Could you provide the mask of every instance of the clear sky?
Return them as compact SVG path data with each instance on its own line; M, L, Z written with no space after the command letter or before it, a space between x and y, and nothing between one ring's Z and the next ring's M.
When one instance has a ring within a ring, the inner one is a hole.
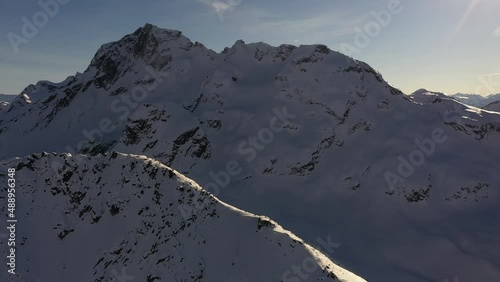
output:
M386 0L154 0L30 0L26 1L0 1L0 93L17 94L26 86L39 80L61 81L68 76L84 70L101 44L116 40L149 22L160 27L180 30L193 41L199 41L218 52L240 39L250 42L263 41L275 46L285 43L297 45L319 43L328 45L332 49L350 54L355 58L365 61L381 72L387 81L407 93L423 88L452 94L458 92L488 94L500 92L500 0L412 0ZM23 34L23 16L39 30L30 34L29 29ZM58 10L51 4L48 16L39 3L59 1Z

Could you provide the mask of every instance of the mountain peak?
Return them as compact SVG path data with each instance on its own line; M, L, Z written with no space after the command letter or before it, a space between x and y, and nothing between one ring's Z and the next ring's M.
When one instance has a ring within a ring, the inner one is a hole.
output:
M163 49L168 49L168 44L174 41L179 41L178 43L186 48L190 48L193 44L190 40L182 35L182 32L177 30L163 29L148 23L138 29L133 33L125 36L117 41L102 45L94 57L93 63L104 55L110 56L115 55L132 55L137 58L141 58L145 59L154 55L155 53L163 51Z
M409 95L417 95L425 93L432 92L424 88L421 88L415 91L411 94Z
M189 39L182 35L181 31L165 29L160 28L148 23L133 33L125 36L117 41L102 45L96 53L89 66L86 72L93 76L95 83L98 88L106 88L112 82L114 82L126 72L132 69L134 65L141 61L159 71L169 63L178 51L189 51L194 44Z
M146 23L144 26L136 30L132 35L138 36L136 44L140 45L137 46L139 52L141 51L139 47L143 44L148 42L148 40L159 41L164 41L162 40L170 41L178 39L183 37L182 33L181 31L160 28L156 26L149 23Z
M435 103L440 102L444 100L448 100L452 99L453 100L454 99L445 93L430 91L426 89L422 88L418 90L409 95L414 102L426 104L431 103Z

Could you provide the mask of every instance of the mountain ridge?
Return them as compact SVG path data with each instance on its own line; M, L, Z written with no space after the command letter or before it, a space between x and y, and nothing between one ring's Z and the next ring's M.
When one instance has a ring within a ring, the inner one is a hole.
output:
M83 160L79 161L69 154L51 154L43 152L26 157L3 161L0 165L3 169L14 168L18 187L18 206L15 216L24 222L18 229L18 235L24 238L16 250L19 260L17 270L19 281L112 281L119 278L120 272L135 281L226 281L255 281L291 279L297 275L296 268L309 278L327 281L361 282L366 281L336 265L315 249L267 217L253 215L221 202L191 180L155 160L146 157L112 152L104 156L78 156ZM178 205L195 206L202 202L204 207L188 217L182 217ZM51 165L55 162L64 164L64 169L54 173ZM43 259L49 250L53 257L50 261ZM8 272L2 272L0 276L7 280ZM8 248L2 248L4 254ZM6 212L7 206L1 209Z

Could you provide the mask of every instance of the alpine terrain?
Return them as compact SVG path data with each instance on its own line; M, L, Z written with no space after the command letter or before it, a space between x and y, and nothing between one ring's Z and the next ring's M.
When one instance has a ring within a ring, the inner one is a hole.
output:
M366 281L334 264L325 256L267 217L259 217L221 202L191 180L159 162L143 156L127 155L114 152L105 156L83 157L77 158L68 154L58 154L38 153L21 159L17 158L4 162L0 165L4 171L12 167L17 169L18 205L17 217L22 224L17 232L22 238L17 255L20 259L17 263L18 281L232 281L293 281L300 275L311 281ZM185 218L178 208L179 204L191 209L200 208ZM62 162L65 168L55 173L51 167L52 162ZM8 281L10 273L1 272L2 281ZM2 212L7 212L3 205Z
M181 32L147 24L121 39L101 46L85 71L58 83L42 81L25 88L0 115L0 160L33 155L2 164L19 166L26 220L19 236L27 237L23 265L29 268L27 275L69 275L77 268L75 276L109 282L111 270L125 268L140 281L154 281L155 277L167 277L161 281L201 281L280 281L281 274L313 254L315 263L307 266L320 270L305 278L292 273L282 281L324 281L336 277L345 282L358 279L271 221L230 207L219 200L249 212L268 216L345 268L370 281L500 281L500 194L500 113L469 106L447 95L421 90L408 96L385 81L382 75L367 64L333 51L324 45L278 46L240 41L218 53L186 38ZM192 207L191 194L202 190L187 176L209 192L210 206ZM34 263L44 256L51 265Z
M497 101L493 102L485 106L484 109L487 110L498 112L500 112L500 101Z

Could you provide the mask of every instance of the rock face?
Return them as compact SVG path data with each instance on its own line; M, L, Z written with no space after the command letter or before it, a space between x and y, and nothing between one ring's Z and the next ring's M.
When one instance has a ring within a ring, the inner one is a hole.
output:
M330 236L343 246L326 253L366 279L376 281L441 281L458 277L462 280L494 281L500 278L500 259L497 239L500 234L493 215L499 213L500 153L500 114L475 108L438 94L424 95L422 100L404 94L384 81L382 76L367 64L349 58L322 45L273 47L266 44L237 42L231 47L217 53L187 39L179 32L147 25L118 41L101 46L86 72L71 77L60 83L40 82L24 90L30 101L0 115L0 159L46 151L81 153L92 156L111 151L145 155L172 167L193 179L223 201L255 213L268 215L309 242Z
M321 253L268 218L248 213L221 202L191 180L159 162L143 156L126 155L114 152L105 156L92 157L48 154L43 153L20 159L15 159L1 163L2 172L13 167L16 171L18 208L15 213L19 221L17 231L20 244L17 249L19 281L261 281L283 281L297 276L293 272L294 267L305 268L301 271L312 281L330 281L361 282L365 280L339 267ZM57 162L62 168L55 173L51 166ZM0 275L2 281L7 281L9 274L3 271ZM5 242L1 240L2 253L7 257ZM1 206L2 213L7 214L7 207ZM0 177L6 182L6 174ZM188 209L195 212L184 213Z

